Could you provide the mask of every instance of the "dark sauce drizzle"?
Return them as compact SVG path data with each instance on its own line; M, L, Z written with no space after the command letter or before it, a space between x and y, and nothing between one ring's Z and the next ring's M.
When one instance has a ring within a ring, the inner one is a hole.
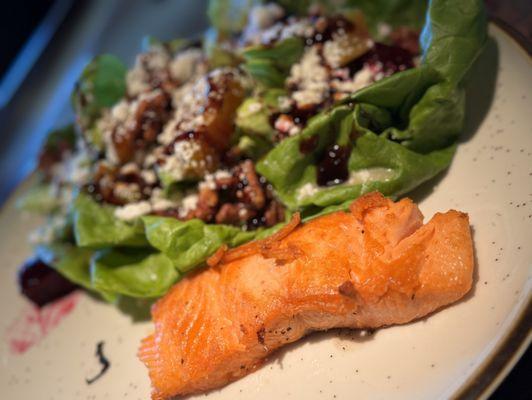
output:
M88 385L90 385L96 381L104 375L110 367L110 362L103 353L103 349L104 343L105 342L101 341L97 343L97 345L95 354L98 358L98 360L102 367L99 373L92 378L86 378L85 380Z
M318 186L330 186L339 184L346 181L349 175L348 166L348 162L351 150L351 146L342 146L337 144L333 144L327 148L322 158L318 164L317 179Z
M313 152L316 148L319 142L319 137L318 135L314 135L307 138L301 140L299 144L299 149L302 154L309 154Z

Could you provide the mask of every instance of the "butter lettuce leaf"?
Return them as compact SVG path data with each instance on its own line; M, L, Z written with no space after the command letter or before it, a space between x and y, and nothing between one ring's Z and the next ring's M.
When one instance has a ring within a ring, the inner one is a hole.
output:
M90 270L91 284L97 291L110 292L137 298L151 298L163 296L167 291L178 279L180 275L169 258L161 253L144 249L125 249L115 248L102 250L95 253L91 260Z
M430 66L440 72L450 83L460 83L482 50L487 39L487 22L485 9L482 0L432 0L429 4L426 22L424 26L421 38L421 43L423 51L423 63Z
M304 131L299 135L286 139L257 164L257 170L271 182L282 202L292 210L304 210L307 216L324 208L351 201L365 193L378 190L384 194L396 196L405 193L434 176L448 166L454 153L454 145L425 154L417 153L402 145L372 131L385 131L393 120L390 113L372 105L359 105L352 109L348 106L341 106L315 117ZM318 187L317 182L317 161L325 149L333 143L352 146L348 167L350 178L343 184L327 187ZM301 143L312 138L316 142L315 148L310 152L304 152L300 150ZM357 135L353 140L353 131Z
M96 148L103 146L103 139L100 133L94 125L95 121L100 117L103 109L112 106L126 95L126 75L127 71L126 67L117 57L107 54L96 56L85 68L77 82L71 97L71 102L76 113L77 119L88 142Z
M226 244L231 247L237 246L254 238L258 231L243 231L238 227L219 224L220 225L207 224L197 219L186 221L180 221L172 218L153 216L146 216L142 218L146 228L146 236L151 245L162 252L171 259L175 267L181 272L186 272L200 265L222 245Z
M60 199L57 194L55 189L51 183L41 182L29 188L22 196L17 199L16 205L17 209L28 212L45 215L53 213L60 209L61 203Z
M283 97L287 96L287 91L283 89L269 89L253 97L248 98L238 107L235 123L237 127L246 134L251 135L258 135L272 142L276 132L270 122L270 117L274 114L280 111L281 107L279 103Z
M282 88L292 65L299 60L303 53L304 49L304 43L302 38L292 37L283 40L271 46L259 45L247 47L242 51L242 55L245 61L243 67L254 79L265 87L274 88Z
M428 89L418 103L413 106L409 114L409 125L403 130L392 128L386 134L392 139L401 141L403 145L415 151L423 153L449 146L456 141L458 137L463 130L465 122L465 89L443 82L432 86Z
M254 4L260 3L260 1L254 0L210 0L208 6L207 13L211 23L217 30L226 35L240 31L245 27L247 20L249 11Z
M90 261L94 253L92 249L86 249L78 247L70 243L62 242L58 242L48 245L41 245L36 248L36 255L47 264L51 266L67 279L86 289L99 295L108 302L114 302L117 298L116 294L110 291L101 290L96 288L91 281L90 268Z
M112 206L98 203L87 194L80 193L75 200L73 206L74 234L77 245L81 247L98 248L103 248L116 246L137 247L148 247L149 245L144 233L144 227L140 219L130 222L123 221L118 219L114 216L114 207Z

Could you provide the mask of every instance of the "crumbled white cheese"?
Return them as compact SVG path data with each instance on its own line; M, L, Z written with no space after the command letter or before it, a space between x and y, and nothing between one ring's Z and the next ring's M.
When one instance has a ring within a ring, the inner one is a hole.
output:
M64 156L63 162L54 164L52 171L54 182L58 187L66 183L81 186L87 183L91 176L90 166L92 161L88 149L82 144L78 144L76 152L72 153L68 152Z
M182 201L181 206L179 209L179 215L182 217L186 216L188 213L196 208L198 201L198 195L195 193L194 193L187 195Z
M178 201L171 200L165 197L163 191L159 188L153 189L152 195L150 201L153 211L162 211L178 207L179 205Z
M380 167L374 167L351 172L351 173L346 183L351 185L358 184L363 184L372 181L381 181L386 182L392 179L396 176L396 172L393 169Z
M352 60L359 57L372 47L374 44L372 40L349 34L344 32L340 34L333 34L332 39L327 41L323 44L323 55L326 62L333 68L338 68Z
M156 163L158 159L158 156L163 152L164 148L163 146L158 146L160 147L155 148L152 152L146 155L142 163L144 168L149 168L153 167Z
M277 4L273 3L266 3L268 4L254 6L250 12L250 16L249 25L254 26L261 30L271 26L277 20L284 16L284 11L282 7Z
M130 221L135 219L141 216L148 214L152 211L152 205L147 201L142 201L140 202L127 204L121 207L117 207L114 212L115 217L121 220Z
M159 143L166 145L170 144L177 136L183 132L191 131L195 130L205 122L201 112L206 104L209 87L207 77L203 76L195 81L185 84L173 93L173 103L175 110L173 117L165 126L162 133L158 137Z
M205 163L205 160L193 160L201 150L200 144L192 140L182 140L174 143L174 153L164 158L164 164L159 167L161 172L163 172L176 181L180 181L184 179L188 170L192 167L198 166L198 163Z
M369 85L373 82L374 78L374 74L373 70L369 67L366 66L356 73L352 79L345 80L335 79L331 80L331 87L338 92L347 93L352 93L357 91Z
M200 182L198 186L200 189L205 188L212 190L216 189L216 181L222 179L230 178L233 175L227 170L218 170L213 173L205 175L204 180Z
M279 110L282 112L286 112L290 111L293 105L293 101L290 97L286 96L281 96L278 98L278 102Z
M270 43L275 42L279 38L284 27L284 23L278 22L272 26L256 35L252 38L250 38L252 42L256 44L265 43Z
M117 165L119 161L116 151L113 135L119 136L124 134L126 130L130 129L138 106L138 101L129 102L124 99L119 102L109 110L104 111L103 115L97 123L97 129L101 132L104 142L106 155L106 159L112 164Z
M144 181L146 184L151 185L155 184L157 181L157 177L156 173L152 170L142 170L140 173L141 177Z
M293 37L300 37L307 38L313 36L315 31L315 28L313 24L308 18L298 19L292 17L288 19L287 23L279 22L262 31L253 37L251 41L257 44L260 43L271 43L277 41L281 41Z
M323 46L323 55L327 63L333 68L337 68L341 66L341 62L345 56L346 50L346 44L344 38L348 38L346 34L341 35L334 35L332 40L326 41Z
M284 9L275 3L268 3L263 5L256 5L251 8L247 25L243 33L243 37L245 41L253 40L260 32L270 27L278 20L284 16Z
M392 32L392 28L389 24L381 22L382 23L378 23L377 27L377 31L380 39L384 39L388 37L391 33Z
M312 23L307 19L303 19L294 23L290 23L283 29L281 33L280 40L283 40L288 38L297 36L298 37L311 37L314 33L315 29Z
M208 75L204 75L197 79L185 84L175 91L172 96L172 102L175 109L173 117L165 126L162 133L158 137L159 143L167 145L173 142L176 137L183 133L196 131L206 124L204 114L211 100L223 100L223 92L224 88L221 84L218 91L211 90L212 86L223 82L227 74L232 74L232 79L236 79L240 80L241 75L237 69L231 68L219 68L210 72Z
M258 112L263 108L261 103L259 102L252 102L250 105L249 103L247 107L247 111L249 114L253 114Z
M316 45L307 49L303 55L299 63L294 64L291 69L290 75L288 79L288 84L292 84L297 85L298 90L294 91L292 96L300 108L310 105L321 103L327 96L329 91L328 74L327 69L323 66Z
M297 195L297 199L300 201L312 196L318 192L319 188L314 184L309 182L305 184L298 190Z
M133 183L117 182L113 189L113 193L115 196L128 202L133 202L138 201L141 197L140 187L137 183Z
M155 47L150 51L137 56L134 68L129 71L126 76L126 81L127 91L130 96L134 97L144 92L152 90L151 80L153 75L158 76L162 76L166 74L167 69L170 59L169 55L162 47Z
M288 132L289 135L292 136L296 135L301 132L301 128L299 126L295 125L293 127L292 126Z
M128 163L127 163L120 168L120 173L126 175L131 174L135 174L139 172L139 168L136 163L130 162Z
M203 72L205 72L201 65L203 61L203 53L201 49L191 48L178 53L169 65L170 74L173 79L181 83L187 82L194 76L196 76Z

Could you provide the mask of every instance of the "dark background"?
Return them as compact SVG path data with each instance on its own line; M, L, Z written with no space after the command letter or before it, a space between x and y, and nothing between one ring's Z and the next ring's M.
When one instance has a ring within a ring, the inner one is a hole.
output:
M98 2L102 4L105 0L94 0L91 5L89 0L20 0L16 1L4 1L0 15L0 120L4 120L12 105L13 100L19 90L28 90L24 86L31 77L32 69L41 68L43 55L52 55L57 42L64 41L75 24L84 18L88 19L85 14L90 13L95 18L94 4ZM490 17L511 32L530 53L532 44L532 0L486 0ZM532 399L532 356L529 348L525 355L492 396L490 400L523 399ZM12 175L0 162L0 205L11 188L30 170L22 169L19 174ZM7 140L10 132L5 132L9 124L3 124L0 133L0 146L8 146ZM166 3L170 0L131 0L127 4L143 2L150 6L155 6L159 3ZM206 21L191 21L199 26ZM174 0L174 2L183 4L184 1ZM39 148L37 142L33 154ZM12 84L6 89L5 82ZM42 140L42 136L37 141Z

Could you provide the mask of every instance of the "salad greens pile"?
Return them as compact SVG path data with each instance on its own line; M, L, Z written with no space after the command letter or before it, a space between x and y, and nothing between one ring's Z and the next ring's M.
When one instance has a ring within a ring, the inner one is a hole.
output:
M399 196L427 181L448 167L454 155L457 138L464 128L465 76L486 42L486 20L482 0L433 0L427 3L417 0L346 0L342 1L319 1L331 13L363 12L370 32L379 35L379 25L423 27L421 38L422 58L420 66L394 74L352 94L330 108L312 117L302 131L274 145L274 133L268 118L281 108L280 101L285 92L283 85L290 68L302 55L305 43L297 38L288 38L271 47L257 46L246 48L239 54L227 54L207 39L204 44L217 65L238 63L263 89L260 95L246 99L238 110L234 139L244 154L257 161L256 170L272 184L277 197L286 207L288 216L298 210L306 220L336 210L346 209L353 200L365 193L377 190L388 196ZM235 226L208 224L196 219L186 221L151 215L128 221L118 220L113 212L115 206L102 204L73 187L75 197L63 223L59 224L49 243L37 246L37 254L70 280L101 295L107 301L116 301L119 297L152 298L161 296L184 274L199 266L223 244L233 247L257 238L266 237L281 226L246 232ZM103 140L96 123L104 108L111 106L124 96L126 67L112 55L101 55L86 67L71 97L87 143L101 148ZM253 0L211 0L208 12L213 26L209 34L219 38L228 37L243 29ZM317 162L324 150L335 144L349 149L348 168L351 177L344 183L332 186L317 186ZM23 208L48 213L53 221L58 197L43 183L34 188L21 202ZM313 1L278 0L280 4L293 14L304 13ZM300 149L308 140L313 142L312 148L304 153ZM46 145L53 145L53 134Z

